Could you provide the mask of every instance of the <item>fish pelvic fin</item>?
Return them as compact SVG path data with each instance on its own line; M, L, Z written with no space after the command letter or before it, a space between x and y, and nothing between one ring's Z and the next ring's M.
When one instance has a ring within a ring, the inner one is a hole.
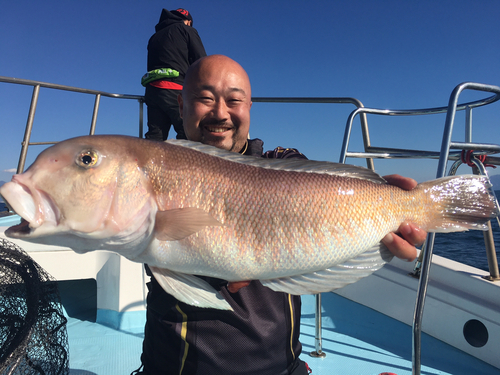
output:
M193 275L184 274L153 266L149 266L155 278L163 289L180 301L187 304L203 308L211 308L223 310L233 310L227 301L209 284L205 281Z
M173 241L180 240L203 229L208 226L221 226L222 224L205 211L197 208L188 207L157 212L156 216L154 232L157 239L161 241Z
M485 223L499 215L498 203L489 180L487 176L469 175L461 175L441 178L419 184L418 188L424 189L429 197L440 207L437 214L427 230L431 232L451 232L462 231L470 229L483 230L488 229Z
M293 295L314 294L325 292L329 292L355 282L371 274L379 269L392 259L392 255L385 245L378 243L378 244L356 257L345 262L326 269L307 274L268 280L260 280L263 285L275 291L288 293Z

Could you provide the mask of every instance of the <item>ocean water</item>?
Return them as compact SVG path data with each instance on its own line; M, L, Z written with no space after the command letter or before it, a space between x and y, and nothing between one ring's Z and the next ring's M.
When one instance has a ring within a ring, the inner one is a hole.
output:
M456 233L440 233L436 234L433 253L486 271L488 271L488 265L484 242L484 235L482 231L470 230L471 231ZM497 257L500 261L500 229L497 220L491 221ZM0 212L6 210L5 204L0 201ZM500 190L495 192L498 198L500 196Z
M466 232L444 234L440 233L436 234L433 253L486 271L488 271L488 265L484 241L484 236L483 231L471 230ZM500 231L497 220L491 221L495 247L498 260L500 260Z

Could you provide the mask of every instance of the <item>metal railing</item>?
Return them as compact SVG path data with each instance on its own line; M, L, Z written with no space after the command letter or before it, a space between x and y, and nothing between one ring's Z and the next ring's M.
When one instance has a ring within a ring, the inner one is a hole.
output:
M484 162L494 165L500 165L500 158L488 155L494 153L500 153L500 145L479 143L472 142L472 109L487 105L500 100L500 87L470 82L465 82L455 87L450 97L448 106L436 108L411 110L386 110L366 108L358 108L350 114L346 126L340 158L340 162L344 163L347 157L365 158L373 163L373 158L439 158L436 178L445 177L446 167L449 160L456 161L450 173L454 174L461 157L462 150L474 150L474 155L486 155ZM394 116L408 116L447 113L446 118L440 152L430 152L418 150L407 150L375 147L371 146L368 134L362 134L365 141L365 150L361 152L348 152L349 143L354 119L358 114L368 114ZM424 306L429 277L435 234L429 232L425 246L422 250L423 258L417 265L415 272L420 275L413 320L412 343L412 371L414 375L421 375L421 335ZM499 280L498 263L494 246L491 225L489 225L489 229L485 237L485 244L490 274L489 280L494 281ZM465 129L465 142L452 142L452 134L456 113L456 111L466 110ZM463 90L472 90L495 93L484 99L458 105L458 99ZM486 174L482 164L473 159L472 160L481 171ZM460 152L452 152L453 149Z
M27 120L24 137L22 143L21 153L18 164L17 173L21 173L24 169L27 154L29 146L36 145L47 145L56 143L56 141L38 142L30 142L33 125L40 92L40 88L45 88L94 95L95 99L89 134L93 135L95 131L100 103L101 97L107 97L119 99L137 100L139 103L139 136L142 137L143 127L143 109L144 97L136 95L117 94L94 90L85 89L37 81L22 79L0 76L0 82L22 85L32 86L33 90L30 107Z

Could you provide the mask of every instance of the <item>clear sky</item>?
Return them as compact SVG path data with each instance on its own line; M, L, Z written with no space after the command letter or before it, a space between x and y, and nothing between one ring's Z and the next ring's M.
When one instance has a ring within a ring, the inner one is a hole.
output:
M367 107L405 109L446 106L453 87L466 80L500 86L500 34L498 30L500 2L496 0L395 1L391 0L314 1L268 1L190 0L175 2L150 0L62 1L53 0L35 1L2 1L0 16L0 75L125 94L144 94L139 80L146 70L146 45L163 8L172 9L183 7L190 11L208 54L225 54L239 62L249 72L254 96L355 97ZM347 116L355 108L351 105L303 105L253 103L251 136L263 139L267 150L279 146L298 148L311 159L338 161ZM62 94L42 89L36 114L32 141L54 141L88 133L94 98L81 94ZM445 115L415 119L372 116L368 118L373 146L411 147L429 150L438 150ZM8 181L16 167L32 92L31 88L0 83L0 128L3 136L0 161L0 180ZM138 135L138 104L102 98L96 133ZM500 143L499 107L499 103L474 112L474 141ZM413 163L394 161L378 161L375 166L381 175L395 172L421 180L434 178L437 162ZM463 141L463 111L458 117L454 140ZM351 150L361 150L357 121ZM490 94L466 93L461 101L483 98ZM41 149L34 147L29 156L29 164ZM361 161L349 158L348 162L364 165Z

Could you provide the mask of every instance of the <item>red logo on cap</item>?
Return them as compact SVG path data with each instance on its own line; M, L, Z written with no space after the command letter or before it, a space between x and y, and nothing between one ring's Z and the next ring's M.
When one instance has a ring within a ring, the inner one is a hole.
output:
M180 8L176 10L178 12L182 14L187 17L189 16L189 12L187 10Z

